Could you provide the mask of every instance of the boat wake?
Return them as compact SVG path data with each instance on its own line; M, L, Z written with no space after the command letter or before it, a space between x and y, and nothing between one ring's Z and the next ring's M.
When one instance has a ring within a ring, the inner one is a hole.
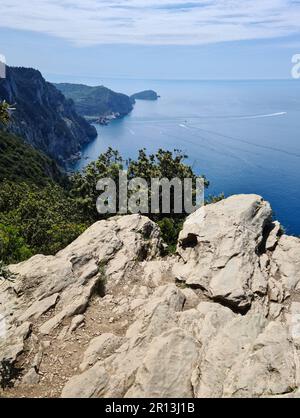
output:
M233 118L235 119L252 119L267 118L274 117L283 116L287 114L287 112L278 112L276 113L267 114L257 115L244 116L238 117Z

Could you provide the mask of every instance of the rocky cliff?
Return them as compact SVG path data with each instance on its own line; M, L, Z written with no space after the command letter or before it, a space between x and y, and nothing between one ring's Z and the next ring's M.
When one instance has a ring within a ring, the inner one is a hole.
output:
M114 218L96 223L66 249L51 257L39 255L21 264L10 266L10 270L17 276L1 281L0 312L2 316L0 359L6 386L15 385L3 392L3 396L98 397L288 397L300 397L300 239L285 235L278 223L273 221L271 206L257 195L240 195L204 207L188 218L180 235L176 256L164 258L160 255L162 246L159 228L147 218L136 215Z
M61 92L53 85L45 81L40 72L36 70L28 68L17 68L7 67L6 79L0 79L0 99L4 99L11 104L14 104L16 109L12 116L12 121L9 127L9 131L20 136L28 143L61 163L79 151L81 147L89 142L98 135L95 128L89 124L86 120L77 114L73 102L65 98Z

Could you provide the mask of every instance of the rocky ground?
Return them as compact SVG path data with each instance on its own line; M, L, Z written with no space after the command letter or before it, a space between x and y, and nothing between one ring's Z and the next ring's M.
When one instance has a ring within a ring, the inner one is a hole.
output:
M147 218L136 215L120 217L96 223L66 249L54 256L36 256L21 264L10 266L10 270L16 275L13 281L2 281L0 285L0 311L1 317L0 354L2 397L287 397L300 397L300 239L284 235L280 225L272 220L272 211L269 204L257 195L241 195L204 207L188 218L180 235L176 256L162 257L162 245L159 228Z

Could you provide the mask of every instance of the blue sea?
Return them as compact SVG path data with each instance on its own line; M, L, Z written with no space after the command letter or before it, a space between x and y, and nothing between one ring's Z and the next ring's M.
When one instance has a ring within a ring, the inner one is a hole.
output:
M255 193L261 195L270 202L274 210L274 217L280 221L289 234L300 235L300 81L293 80L279 81L190 81L110 80L101 80L106 86L120 92L131 94L147 89L154 89L162 97L156 102L138 101L132 113L123 119L114 121L108 126L97 126L98 138L83 150L82 159L77 163L75 169L80 170L110 146L119 150L124 157L136 157L139 149L145 148L151 153L160 148L171 150L180 149L189 156L188 160L197 174L205 174L210 183L207 194L217 194L224 192L226 196L239 193Z

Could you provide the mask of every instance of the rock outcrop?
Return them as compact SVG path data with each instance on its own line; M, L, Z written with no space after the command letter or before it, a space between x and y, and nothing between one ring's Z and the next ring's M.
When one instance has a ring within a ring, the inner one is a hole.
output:
M0 358L2 382L7 384L2 396L93 397L156 397L160 398L225 397L300 397L300 239L284 235L280 225L273 221L270 205L257 195L240 195L202 208L188 218L180 235L176 256L162 257L162 244L159 228L147 218L135 215L114 218L96 223L67 248L53 257L37 256L21 264L10 266L10 270L17 275L13 282L2 282L0 297L1 330L0 339Z
M227 304L241 311L249 308L256 295L265 293L267 286L267 277L265 269L267 260L262 261L261 256L266 253L265 237L272 228L272 211L270 205L262 200L252 195L243 197L235 196L209 207L204 207L189 217L185 224L179 238L178 252L183 262L177 263L174 267L174 273L178 279L189 285L198 287L204 290L209 297L222 303Z

